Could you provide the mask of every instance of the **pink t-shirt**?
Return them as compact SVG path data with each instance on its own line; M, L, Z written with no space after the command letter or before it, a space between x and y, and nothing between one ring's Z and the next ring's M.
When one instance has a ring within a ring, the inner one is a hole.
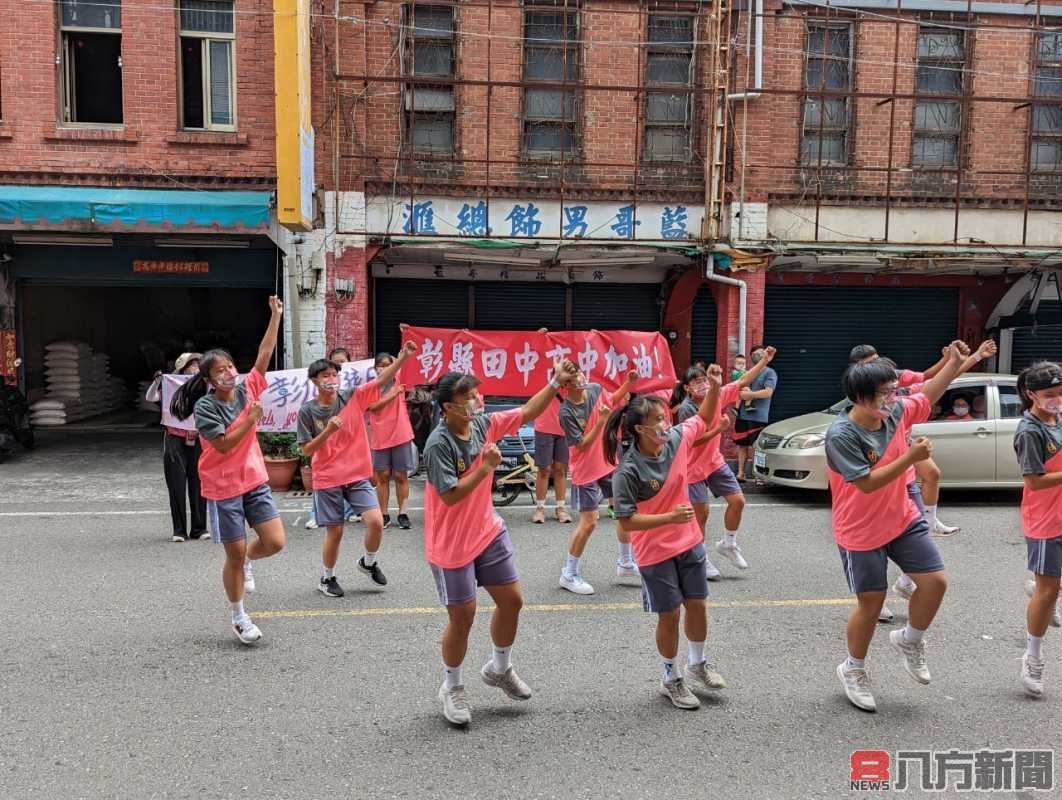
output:
M564 436L564 431L560 423L559 414L563 398L559 393L558 396L550 401L546 410L538 417L534 421L534 428L535 432L543 433L558 436Z
M691 483L702 481L727 464L721 453L721 435L717 435L702 444L691 447L690 453L689 478ZM722 415L729 407L734 406L739 402L741 385L735 381L722 386L715 416L706 429L717 427ZM693 398L687 398L677 412L678 421L689 419L698 414L698 405Z
M367 416L371 449L378 451L408 443L415 438L410 421L404 392L377 411L368 411ZM381 398L391 392L394 387L394 381L386 386L380 386Z
M892 416L876 432L866 429L851 420L846 411L842 412L826 433L827 466L832 498L832 518L835 541L846 550L863 551L875 550L896 538L919 517L918 508L907 493L907 470L888 484L869 494L858 489L853 482L902 457L907 451L912 426L927 420L932 406L924 394L899 399Z
M1062 425L1049 426L1030 412L1025 412L1016 431L1014 442L1020 472L1023 476L1038 475L1062 471ZM1052 539L1062 536L1062 486L1036 490L1025 485L1021 505L1021 516L1024 535L1031 539Z
M239 496L266 483L268 479L263 456L256 435L258 427L254 423L237 445L225 454L214 447L212 440L230 431L243 422L252 403L258 400L267 387L266 378L254 368L237 387L231 404L219 400L213 391L198 400L193 413L202 444L202 452L198 464L202 497L214 500L223 500Z
M917 384L924 383L926 379L925 374L921 372L917 372L905 369L900 372L898 378L898 388L910 388Z
M582 452L575 445L582 442L585 434L593 428L598 420L600 400L604 391L600 384L592 383L586 386L584 402L576 404L569 398L562 404L560 412L560 421L569 442L569 461L572 483L577 486L592 484L613 472L616 467L605 459L603 444L603 429L598 435L595 441Z
M343 426L327 438L311 457L314 489L325 489L341 486L367 479L373 474L371 453L364 418L367 407L379 399L380 390L378 382L373 380L350 391L340 393L332 407L322 406L316 398L304 404L299 412L298 437L300 444L310 441L324 430L330 417L339 415L343 422Z
M485 477L468 496L453 506L447 506L439 496L454 488L463 476L480 466L482 448L520 430L523 409L515 408L508 411L477 415L471 420L469 440L459 439L442 421L432 432L425 445L423 460L427 474L425 489L425 555L429 563L444 569L455 569L473 562L503 530L504 523L495 511L492 502L492 474Z
M668 441L660 455L654 459L646 456L634 446L627 452L613 477L615 508L618 518L628 518L636 514L662 514L672 511L678 504L689 504L688 485L689 451L694 440L709 428L704 420L698 415L672 428ZM660 563L683 553L703 542L703 535L694 518L685 523L664 525L645 531L632 531L631 537L636 563L642 567Z

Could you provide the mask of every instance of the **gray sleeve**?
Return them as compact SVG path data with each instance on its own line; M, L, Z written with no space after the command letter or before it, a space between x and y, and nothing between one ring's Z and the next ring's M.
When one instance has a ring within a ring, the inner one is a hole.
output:
M1034 428L1024 426L1016 432L1014 440L1014 447L1021 475L1042 475L1047 473L1044 459L1045 441L1042 433Z
M698 409L693 407L688 401L684 401L675 411L675 419L676 423L682 423L698 413Z
M584 432L581 425L576 417L575 410L570 404L564 403L559 413L559 421L569 443L573 445L579 443L582 439Z
M613 473L612 480L614 510L616 517L626 519L632 517L637 511L636 505L637 497L637 483L632 469L622 467Z
M313 415L308 405L304 405L299 411L297 419L297 440L300 445L305 444L315 438L316 434Z
M195 426L199 433L208 440L213 440L224 435L227 425L221 410L209 396L199 399L194 408L194 416Z
M442 494L456 487L460 477L456 471L453 455L450 451L450 446L443 440L432 443L425 451L424 458L427 478L438 493Z
M762 384L761 388L776 388L778 381L777 373L772 369L768 367L762 376Z
M837 429L831 429L827 433L825 445L826 456L829 466L847 481L852 482L868 475L871 471L870 466L859 444L857 435L843 428Z

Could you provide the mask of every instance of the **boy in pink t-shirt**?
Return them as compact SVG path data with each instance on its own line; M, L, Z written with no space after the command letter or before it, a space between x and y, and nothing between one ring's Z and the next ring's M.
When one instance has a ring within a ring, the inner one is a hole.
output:
M594 588L581 575L581 559L588 541L596 528L599 516L598 508L603 498L611 498L611 476L615 466L604 458L601 436L612 408L626 399L638 379L637 371L630 370L625 383L611 394L597 383L585 383L585 376L580 372L579 386L568 391L560 409L559 418L567 438L572 484L573 506L579 513L579 523L570 538L567 559L560 575L559 586L571 592L582 595L594 594ZM619 579L635 579L639 576L633 560L629 537L618 529L619 549L616 574Z
M1057 606L1062 578L1062 365L1051 362L1039 362L1022 371L1017 380L1017 389L1022 402L1023 414L1014 438L1014 446L1025 486L1021 505L1022 526L1027 546L1027 567L1034 576L1026 613L1027 641L1020 678L1027 694L1036 698L1043 695L1043 673L1042 640L1053 618L1058 619Z
M887 562L892 559L918 586L910 601L908 626L890 633L890 644L903 655L906 671L920 684L930 683L923 637L938 610L947 587L943 563L928 526L907 491L907 473L913 465L930 457L932 446L923 436L908 444L912 426L928 419L932 404L941 397L961 368L963 357L957 345L952 344L947 365L924 386L924 393L908 397L898 397L898 374L890 362L881 358L849 365L842 381L852 409L842 411L827 431L825 447L832 500L833 530L850 590L856 595L857 605L850 614L847 631L848 657L836 670L850 703L866 711L877 710L864 661L888 590Z
M550 382L522 407L503 412L483 413L477 377L450 372L440 380L435 394L443 418L426 441L423 458L427 479L425 486L425 554L432 571L441 603L447 608L448 622L442 638L444 681L438 692L445 718L454 725L466 725L472 720L461 672L476 611L476 586L483 586L495 602L491 626L493 654L480 673L486 685L499 688L511 699L528 700L532 692L511 666L511 653L523 600L514 558L514 548L504 523L492 506L493 473L502 458L496 443L542 413L562 386L571 386L579 370L569 361L557 361Z
M389 513L389 492L391 480L395 483L397 507L397 524L400 529L407 530L412 526L405 508L410 490L408 477L414 468L414 435L406 403L405 386L390 379L380 382L380 398L368 407L367 420L377 492L385 528L392 524ZM395 358L388 353L378 353L375 359L374 367L379 375L395 362Z
M686 683L702 690L725 688L726 682L705 659L708 589L704 540L688 496L689 452L698 438L720 434L717 414L722 372L717 369L695 415L673 428L668 419L666 401L653 395L640 395L611 416L605 434L606 459L620 462L612 477L618 525L630 536L641 577L645 611L657 614L656 643L663 662L662 692L677 708L694 709L701 705ZM681 609L686 608L685 631L690 645L685 677L676 665ZM632 443L621 458L619 451L623 439Z

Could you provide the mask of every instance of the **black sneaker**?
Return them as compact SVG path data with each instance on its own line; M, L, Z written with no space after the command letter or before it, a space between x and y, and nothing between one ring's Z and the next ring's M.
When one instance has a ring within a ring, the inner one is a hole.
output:
M391 518L389 514L383 514L383 527L386 528L390 527L391 523Z
M371 567L366 566L363 557L358 560L357 565L360 571L371 577L373 582L380 586L386 586L388 581L376 561Z
M330 578L321 578L318 585L318 590L324 594L331 597L344 597L344 591L334 576Z
M400 529L407 530L411 529L411 523L408 515L404 513L400 513L397 517L397 521Z

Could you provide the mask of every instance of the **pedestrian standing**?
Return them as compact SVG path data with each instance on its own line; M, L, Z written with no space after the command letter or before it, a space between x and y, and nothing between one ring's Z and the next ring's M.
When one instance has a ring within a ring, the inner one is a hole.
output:
M414 434L406 404L405 385L393 378L380 382L379 399L369 405L367 414L377 494L385 528L390 526L389 503L390 482L394 480L397 505L397 524L400 529L410 530L411 524L406 509L410 488L408 479L414 468ZM374 360L378 378L395 363L395 357L387 353L379 353Z
M746 464L753 454L753 448L761 432L768 422L772 396L777 386L778 376L774 369L766 366L747 387L742 389L740 397L743 402L738 413L733 439L738 448L738 469L737 480L743 482L746 478ZM765 358L766 348L759 346L752 350L750 357L754 367Z

